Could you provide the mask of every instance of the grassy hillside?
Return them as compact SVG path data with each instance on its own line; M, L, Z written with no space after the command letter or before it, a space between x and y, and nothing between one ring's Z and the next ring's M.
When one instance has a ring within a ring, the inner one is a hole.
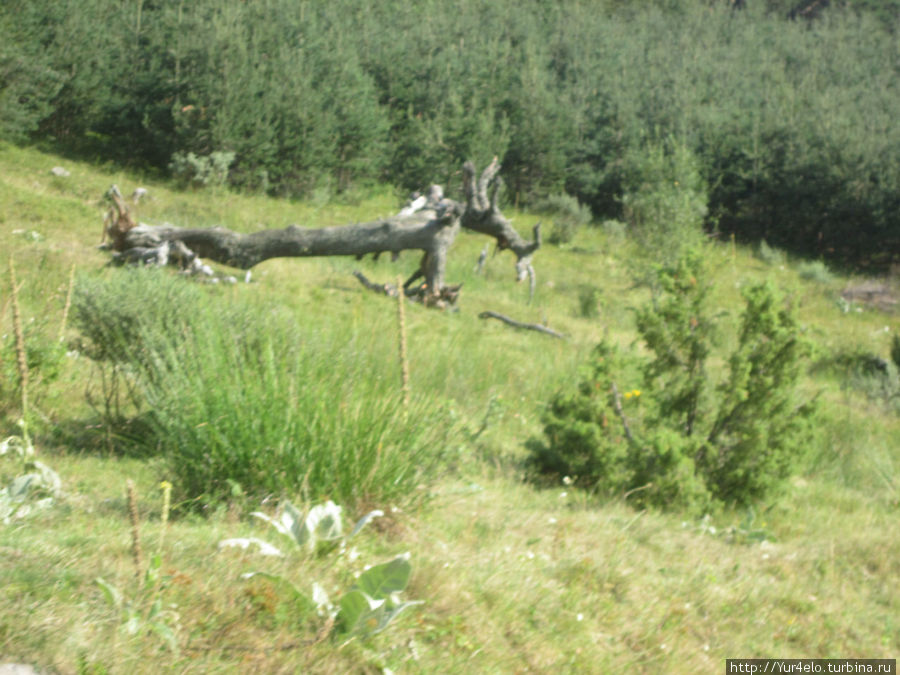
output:
M343 203L292 202L213 191L180 192L163 183L2 144L0 151L0 278L0 420L2 436L20 432L10 265L14 263L25 339L50 355L31 370L29 422L38 457L62 478L62 494L50 506L0 526L0 661L28 662L54 673L161 672L719 672L728 657L895 657L900 651L897 538L900 407L890 382L855 366L869 357L888 359L891 339L900 329L896 316L841 293L869 280L844 278L774 252L713 243L706 252L715 273L715 301L734 326L742 286L767 278L784 290L817 350L803 390L821 397L819 440L803 468L778 495L748 511L718 511L702 519L632 509L626 498L604 501L563 484L539 490L523 480L524 442L541 434L540 411L556 390L575 380L578 366L604 335L625 346L636 339L632 309L648 300L648 291L635 283L649 265L616 231L583 227L565 247L544 246L535 257L539 286L530 305L527 287L514 285L512 260L490 256L483 276L472 270L486 239L462 233L452 255L447 281L465 283L458 313L406 308L413 410L439 410L447 421L431 444L442 460L418 485L386 502L359 497L344 504L348 522L376 507L386 511L342 550L290 551L274 530L249 514L256 509L272 514L281 495L302 504L302 493L276 495L264 505L236 490L225 505L192 500L160 456L135 452L126 435L103 424L103 371L86 357L79 334L63 318L73 265L76 286L102 281L123 285L131 271L106 267L99 243L104 191L115 182L127 196L139 184L151 194L137 209L142 222L224 226L243 231L294 224L323 226L367 220L395 211L400 201L387 189L355 194ZM239 306L251 328L275 313L293 322L297 343L347 361L313 363L324 406L353 402L352 391L391 393L400 384L394 302L367 292L350 275L356 267L382 283L410 273L418 259L407 251L397 263L335 259L272 260L254 270L252 283L202 287L210 307ZM354 583L355 574L408 551L413 574L403 597L422 601L377 635L347 641L329 637L329 622L305 606L282 580L240 577L251 570L274 574L308 594L318 580L334 601ZM569 334L564 342L476 318L486 308ZM216 546L228 537L259 537L289 552L281 559ZM130 478L136 485L142 576L136 579L132 528L125 485ZM172 482L176 499L165 523L161 481ZM519 231L527 231L538 217L509 211ZM21 469L4 456L0 469L5 486ZM51 358L62 329L65 356ZM49 173L58 164L72 173L64 179ZM405 421L412 431L426 417L415 414Z

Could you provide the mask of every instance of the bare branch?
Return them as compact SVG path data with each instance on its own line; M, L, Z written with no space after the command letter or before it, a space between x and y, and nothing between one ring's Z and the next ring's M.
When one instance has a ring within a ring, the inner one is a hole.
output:
M378 284L369 280L368 278L359 271L354 271L353 276L364 286L371 291L391 297L396 296L397 294L397 289L389 284Z
M479 314L480 319L493 318L499 320L504 323L518 329L523 329L536 331L560 339L566 339L565 335L540 324L523 323L501 314L491 311L484 311Z
M464 162L463 169L463 186L467 209L472 210L480 210L479 207L477 195L476 170L473 162L471 160Z
M611 391L613 395L613 401L615 410L621 420L625 434L628 440L633 443L634 439L623 410L621 403L621 399L616 384L612 382L611 387Z
M479 201L479 209L486 210L492 207L497 187L495 183L494 187L494 194L490 200L488 197L488 187L497 175L501 167L497 156L495 156L490 163L484 170L478 182L477 193Z
M497 203L498 198L500 189L503 187L503 181L501 177L497 176L492 185L490 199L490 209L493 211L499 212L499 207Z

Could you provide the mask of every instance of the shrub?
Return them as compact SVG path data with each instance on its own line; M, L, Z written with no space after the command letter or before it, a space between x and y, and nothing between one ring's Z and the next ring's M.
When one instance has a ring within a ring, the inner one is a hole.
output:
M573 196L564 193L560 193L544 198L533 205L532 210L536 213L552 218L553 227L547 240L556 245L570 243L579 228L591 221L591 213L589 208L581 203Z
M703 235L703 224L708 212L707 186L700 169L700 162L690 149L672 137L661 143L650 143L627 154L624 160L622 202L624 217L635 237L647 254L657 259L674 260L685 248L699 244Z
M801 279L814 282L821 284L827 284L832 282L834 277L826 264L821 261L802 262L798 267L798 273Z
M705 505L707 498L702 484L697 478L693 463L690 438L664 430L639 438L648 415L652 415L654 404L648 404L646 392L636 388L625 391L619 387L638 383L642 380L640 360L604 341L597 346L575 391L558 393L551 401L543 416L545 441L533 439L528 443L531 465L543 473L573 477L576 483L606 496L631 494L630 503L689 508Z
M788 475L802 456L811 433L812 403L796 403L795 387L807 349L794 320L771 285L763 284L747 289L736 349L727 357L727 372L716 386L706 366L715 344L716 322L709 308L709 292L700 255L694 252L657 271L657 289L653 302L637 311L637 326L649 355L624 352L604 341L597 347L575 391L562 391L552 399L543 417L545 438L529 442L530 464L541 473L577 477L577 483L608 495L626 495L632 504L702 511L712 502L743 505L766 496Z
M779 266L784 264L786 260L785 253L780 249L769 246L767 242L764 239L760 241L758 249L758 258L768 265L773 266Z
M543 472L574 477L582 483L588 481L591 487L603 492L631 489L627 467L628 443L623 425L619 424L615 411L614 376L621 382L638 382L637 361L604 341L596 347L590 360L583 370L581 380L573 391L561 391L551 400L543 416L546 444L533 439L529 444L532 463Z
M146 370L153 365L150 355L161 349L171 337L184 335L191 324L190 310L202 304L204 299L203 288L152 267L130 267L123 269L112 278L81 277L77 280L72 299L72 316L74 324L81 334L83 351L94 361L128 365Z
M606 236L611 243L617 244L621 243L625 238L627 231L627 225L620 221L611 219L607 219L600 225Z
M191 152L178 152L174 153L168 168L182 187L223 187L228 180L230 168L234 162L236 156L234 152L219 152L213 152L208 156L198 156Z
M403 409L399 387L389 386L384 357L376 343L364 347L350 334L337 335L337 329L297 328L303 324L281 310L225 301L161 272L129 271L110 281L85 282L76 299L76 322L90 340L92 357L120 365L119 376L130 378L147 410L140 419L147 432L131 440L136 449L162 456L165 470L187 498L199 498L199 504L229 499L237 489L249 496L299 494L311 500L329 496L347 503L414 498L423 479L434 474L450 434L441 407L433 400L414 400L408 412Z
M791 312L782 306L781 298L769 283L749 287L744 293L746 304L740 327L738 348L729 356L729 376L719 385L717 409L712 426L708 431L702 459L702 469L715 496L726 503L742 503L761 498L790 473L804 453L812 433L811 418L814 412L814 402L796 402L795 387L801 373L803 359L810 354Z
M79 349L95 363L97 388L88 389L87 399L98 415L108 443L113 436L121 437L126 451L139 450L127 437L135 428L140 435L147 429L135 416L142 407L143 401L137 388L139 382L153 378L154 354L175 337L185 335L189 329L192 309L203 303L202 288L154 268L143 268L126 268L117 273L114 280L83 276L78 279L72 298L72 321L80 334Z
M600 303L602 294L599 288L593 285L587 284L580 286L578 294L579 316L586 318L596 318L600 313Z

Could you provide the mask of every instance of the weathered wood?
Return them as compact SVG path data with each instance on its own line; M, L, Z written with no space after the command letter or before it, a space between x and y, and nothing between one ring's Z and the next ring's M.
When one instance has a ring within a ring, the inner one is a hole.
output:
M532 255L542 245L540 223L533 228L533 241L524 240L511 225L510 221L503 216L497 204L498 195L501 184L498 174L500 166L496 157L476 181L475 165L470 161L466 162L463 167L466 204L462 216L462 227L492 237L496 240L498 250L511 250L516 256L516 279L521 282L528 275L533 286L536 277L532 263ZM486 193L490 186L492 190L490 194Z
M390 284L380 284L371 281L363 274L358 270L353 272L353 276L365 287L369 290L379 294L385 295L389 297L396 297L398 291L397 287Z
M296 225L244 234L219 227L207 228L182 228L167 224L159 226L140 224L128 228L112 244L122 261L141 261L168 243L186 248L190 255L247 270L268 259L280 257L360 256L390 252L394 257L402 250L419 250L424 252L419 268L406 284L407 296L421 295L426 304L441 305L455 300L459 287L447 286L444 281L448 252L461 226L491 236L497 241L498 250L510 250L516 255L516 276L519 281L529 276L534 287L534 270L530 259L541 243L539 226L534 227L534 241L527 241L516 232L497 206L499 162L495 159L477 179L474 164L467 162L464 167L466 203L444 198L441 186L432 186L425 196L413 195L406 207L394 216L369 222L335 227L307 228ZM116 214L122 213L122 203L116 190L110 193L116 207ZM424 278L424 287L411 289L412 282Z
M107 199L112 203L104 219L101 240L102 247L109 238L111 247L119 252L125 248L125 237L130 230L137 226L137 222L133 218L128 207L117 186L113 184L106 194Z
M402 285L398 287L389 283L381 284L371 281L359 270L353 272L353 276L366 288L378 294L390 297L396 297L401 289L406 297L413 301L440 308L454 304L458 298L462 284L446 285L437 294L427 294L425 285L409 288Z
M514 320L507 316L491 311L484 311L479 314L480 319L493 318L499 320L504 323L518 329L523 329L535 331L543 333L559 339L566 339L567 336L542 325L538 324L525 323Z

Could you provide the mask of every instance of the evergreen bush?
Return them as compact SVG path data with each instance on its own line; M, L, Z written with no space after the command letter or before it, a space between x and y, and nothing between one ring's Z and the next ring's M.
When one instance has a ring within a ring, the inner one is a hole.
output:
M621 198L624 217L644 252L655 259L674 260L685 249L699 244L703 235L704 222L708 212L707 186L701 172L699 160L687 146L672 137L661 143L652 143L626 154L623 168L623 193Z
M716 340L717 324L709 303L709 288L700 254L693 251L669 266L659 268L654 302L637 310L637 326L648 356L623 351L604 341L596 348L575 389L558 393L550 402L543 417L545 438L530 441L530 465L541 474L576 477L577 483L608 496L625 496L632 504L702 511L712 504L745 505L768 496L797 465L811 438L814 407L810 402L799 402L795 387L808 349L797 324L771 284L748 287L735 350L726 357L727 369L717 385L708 365Z

